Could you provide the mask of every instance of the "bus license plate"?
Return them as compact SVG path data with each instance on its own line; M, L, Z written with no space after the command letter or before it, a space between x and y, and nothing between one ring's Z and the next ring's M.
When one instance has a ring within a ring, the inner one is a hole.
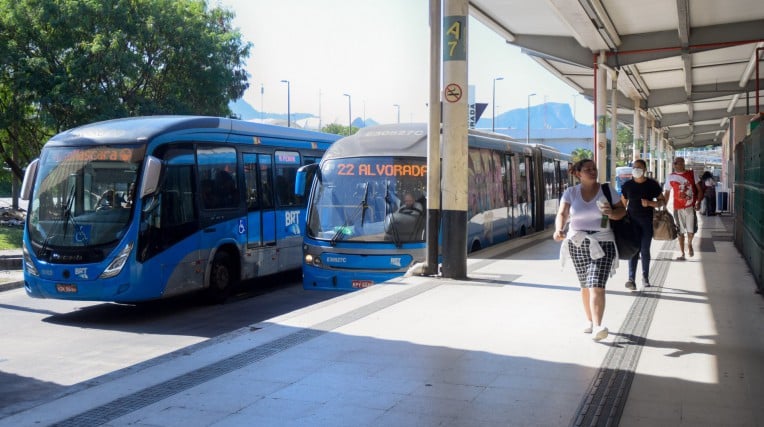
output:
M56 284L56 288L57 292L62 293L77 293L77 285L75 284Z
M370 286L374 284L374 282L370 280L352 280L351 283L352 287L358 289L365 288Z

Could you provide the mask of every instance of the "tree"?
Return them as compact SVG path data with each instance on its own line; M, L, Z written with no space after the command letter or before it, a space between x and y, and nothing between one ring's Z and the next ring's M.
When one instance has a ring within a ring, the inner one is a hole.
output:
M631 159L633 140L633 133L631 129L621 124L619 124L617 128L616 145L616 162L617 166L624 166L629 164L634 159Z
M358 131L358 128L354 127L350 128L336 123L332 123L325 126L321 129L321 132L347 136L354 133Z
M585 159L593 159L593 153L591 150L584 148L577 148L572 151L572 159L574 163L580 160Z
M233 12L219 8L208 9L205 0L0 0L0 156L21 179L19 163L24 164L37 155L44 141L55 133L89 122L129 116L163 114L191 114L228 116L228 101L240 98L248 86L243 60L249 55L250 43L244 43L238 30L231 27ZM13 159L14 150L18 155L18 162Z

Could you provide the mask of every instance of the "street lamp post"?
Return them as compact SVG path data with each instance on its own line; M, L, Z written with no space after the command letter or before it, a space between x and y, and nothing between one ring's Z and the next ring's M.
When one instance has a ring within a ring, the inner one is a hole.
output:
M288 127L291 127L291 102L290 85L290 81L288 80L281 80L281 83L286 83L287 85L287 99L288 119Z
M350 135L352 131L352 118L351 99L351 95L346 93L347 94L342 94L348 98L348 120L349 124L348 129L348 135Z
M493 79L492 100L492 107L493 111L492 116L492 132L495 132L495 126L496 106L496 102L495 104L496 97L495 93L496 81L498 80L502 80L505 78L501 77L497 77Z
M393 104L393 108L394 106L397 110L397 122L399 125L400 121L400 105L398 104Z
M527 132L526 143L529 144L530 138L530 99L531 97L536 95L536 93L532 93L528 95L527 100Z
M573 94L573 112L574 124L574 128L577 128L576 112L577 102L577 95L579 94Z

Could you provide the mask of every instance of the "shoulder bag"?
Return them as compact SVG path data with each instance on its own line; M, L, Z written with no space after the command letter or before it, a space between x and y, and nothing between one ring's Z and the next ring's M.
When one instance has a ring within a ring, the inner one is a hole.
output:
M618 251L619 259L628 260L640 251L640 240L635 232L628 214L619 220L610 219L611 227L615 236L615 241ZM603 193L612 207L614 207L609 186L606 182L602 187Z
M675 240L678 236L678 228L675 223L672 215L664 208L657 208L653 215L653 239L658 240Z

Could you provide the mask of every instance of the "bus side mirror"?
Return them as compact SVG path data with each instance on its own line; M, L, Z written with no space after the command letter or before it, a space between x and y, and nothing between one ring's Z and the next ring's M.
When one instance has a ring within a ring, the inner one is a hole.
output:
M312 179L315 175L319 171L317 163L313 163L300 167L297 172L295 182L295 187L294 191L297 196L301 197L305 197L308 187L312 181Z
M162 164L158 158L151 156L147 156L147 158L141 181L140 198L143 198L156 192L158 188L159 180L161 173Z
M20 195L20 199L25 201L30 199L31 195L32 187L34 179L36 175L39 163L39 158L34 160L27 166L21 188Z

